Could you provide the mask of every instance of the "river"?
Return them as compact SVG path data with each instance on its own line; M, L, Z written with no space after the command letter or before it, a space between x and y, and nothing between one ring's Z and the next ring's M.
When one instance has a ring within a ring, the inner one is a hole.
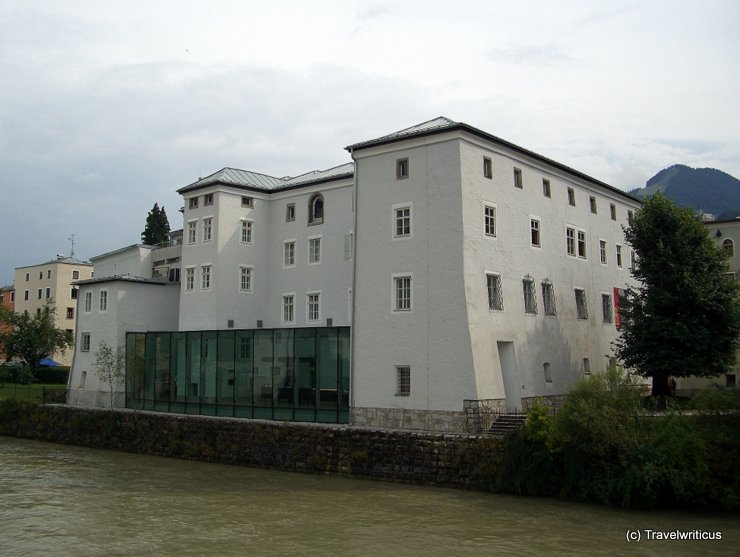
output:
M631 512L548 499L513 497L465 491L255 469L146 456L0 437L0 555L339 555L343 556L458 555L738 555L740 536L738 516L675 512ZM649 540L652 532L720 532L722 540ZM628 531L642 540L627 542Z

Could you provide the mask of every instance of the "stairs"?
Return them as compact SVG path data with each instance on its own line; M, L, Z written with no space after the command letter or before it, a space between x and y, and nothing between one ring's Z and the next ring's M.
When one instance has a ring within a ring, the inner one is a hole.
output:
M503 437L522 427L526 420L526 414L520 414L499 414L492 423L488 433L497 437Z

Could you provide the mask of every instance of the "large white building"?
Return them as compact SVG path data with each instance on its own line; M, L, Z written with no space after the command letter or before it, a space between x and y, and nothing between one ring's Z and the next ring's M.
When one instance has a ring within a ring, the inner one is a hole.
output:
M621 230L640 202L620 190L463 123L440 118L347 148L354 162L292 178L277 178L228 167L179 190L184 200L182 243L158 248L136 245L94 258L95 279L80 282L77 343L70 385L69 403L102 406L109 397L91 369L98 341L127 348L127 384L120 384L117 403L167 411L287 419L349 422L359 425L459 431L479 409L518 409L534 397L559 397L577 376L606 368L618 330L618 290L630 284L631 253Z

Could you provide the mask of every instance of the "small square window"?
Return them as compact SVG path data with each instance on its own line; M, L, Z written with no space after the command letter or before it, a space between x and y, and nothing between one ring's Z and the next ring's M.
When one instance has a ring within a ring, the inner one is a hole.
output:
M285 220L286 222L290 222L295 221L295 203L291 203L286 205L286 213Z
M242 195L241 200L242 207L253 208L254 206L254 198L252 197L247 196L243 196Z
M485 178L492 179L492 159L488 157L484 157L483 160L483 175Z
M514 184L516 188L522 189L523 187L523 183L522 170L518 168L514 168L513 170L514 174Z
M214 199L214 194L212 193L210 194L206 194L204 197L204 206L208 206L213 205Z
M568 199L569 205L574 206L576 206L575 193L574 189L570 187L567 188Z
M549 180L547 179L543 179L542 183L543 187L543 195L548 198L552 197L551 196L551 185Z
M610 203L610 214L611 220L612 220L616 221L617 215L616 210L616 206L614 203Z
M410 366L396 366L397 383L397 387L396 396L410 396Z
M409 158L403 158L396 161L396 179L405 179L409 177Z
M199 203L198 202L198 196L191 198L187 201L189 201L189 209L194 209L198 208Z
M595 196L589 196L589 204L591 213L596 214L597 214L597 201Z

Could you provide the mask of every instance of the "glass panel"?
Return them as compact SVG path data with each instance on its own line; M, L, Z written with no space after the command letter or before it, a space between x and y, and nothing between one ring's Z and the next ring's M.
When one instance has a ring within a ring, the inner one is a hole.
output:
M171 372L174 385L173 390L173 400L183 403L186 399L188 382L187 377L186 356L187 352L186 347L186 334L180 332L171 334ZM183 406L177 406L182 410Z
M155 343L156 339L153 333L145 334L145 369L144 378L143 409L148 410L154 410L155 377L156 370L155 363Z
M294 368L294 329L276 329L274 332L274 355L273 372L274 398L277 406L284 407L292 407L294 398L293 384ZM292 418L292 412L290 418L276 417L276 419L288 419Z
M318 371L319 405L320 408L336 408L338 400L338 382L337 333L336 329L322 328L317 329L317 342L318 352L317 363Z
M146 366L145 353L145 335L142 333L129 333L127 336L127 367L126 374L127 396L127 407L142 409L142 400L144 393L144 387Z
M346 327L338 329L338 354L340 373L340 383L339 390L342 394L339 402L340 409L347 410L349 406L350 378L350 329ZM347 423L347 419L342 423Z
M273 395L272 375L273 361L273 330L256 330L254 333L254 384L254 406L272 407Z
M201 375L200 371L201 353L201 333L197 332L189 332L187 335L187 382L186 399L188 403L198 403L200 402L201 387ZM188 413L191 413L192 407L188 404Z
M157 333L153 335L155 339L155 349L156 353L155 360L156 365L155 384L155 400L159 403L165 403L156 405L157 408L167 410L170 397L170 351L171 335L168 333Z
M201 369L201 382L203 386L203 390L201 394L201 403L210 404L216 404L216 398L217 350L217 331L202 332L201 355L202 360Z
M296 374L295 384L297 391L297 405L300 407L308 407L312 408L316 406L317 393L316 390L316 329L312 328L306 329L297 329L295 333L296 341L295 340ZM310 417L313 419L313 412Z
M235 341L236 399L237 405L252 407L252 385L253 363L253 331L238 331L235 335ZM244 410L237 414L243 417L250 417L251 409L247 415Z
M234 402L235 378L234 355L234 346L235 333L232 331L220 331L218 334L218 360L217 365L218 383L217 401L219 405L226 405L233 406ZM218 415L232 415L230 414L222 414L220 410ZM233 411L230 408L229 412Z

